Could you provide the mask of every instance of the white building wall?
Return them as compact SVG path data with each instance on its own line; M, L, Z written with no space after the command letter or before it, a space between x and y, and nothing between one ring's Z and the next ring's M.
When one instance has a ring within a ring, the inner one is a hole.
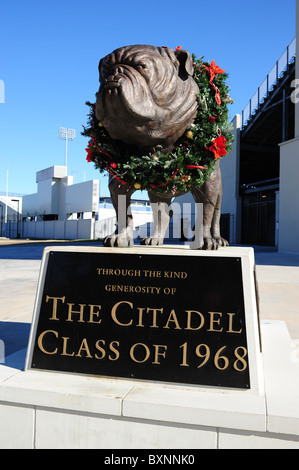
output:
M59 180L53 180L49 179L47 180L43 180L38 182L38 192L33 194L23 196L23 207L22 211L23 217L48 214L53 214L57 213L58 208L59 190Z
M57 167L56 166L37 172L36 179L38 185L38 189L37 193L29 195L23 197L23 217L50 215L57 215L59 220L67 219L69 214L76 213L89 213L89 219L93 212L98 212L99 196L99 180L93 180L77 184L73 184L73 176L66 176L66 167Z
M58 182L54 180L45 180L38 183L38 192L36 196L35 202L38 214L56 214L58 207L57 195L58 197Z
M98 208L99 200L99 180L92 180L85 182L81 183L72 185L66 187L64 207L65 213L84 212L97 212Z
M231 152L221 160L220 167L221 167L223 194L221 212L222 214L226 213L230 214L230 244L240 243L241 233L241 199L239 195L239 175L240 153L240 129L241 117L237 114L234 118L231 123L233 127L234 141Z
M57 165L41 170L36 173L36 182L39 183L40 181L52 179L54 178L59 179L63 178L63 177L67 176L67 167L63 166L55 166Z
M73 185L74 181L74 177L72 176L66 176L62 178L61 179L59 183L59 193L58 198L59 198L57 211L59 220L63 220L67 219L68 215L68 207L66 201L67 188L72 185ZM74 186L77 187L77 185Z
M35 215L35 212L37 208L37 194L29 194L31 195L27 195L23 196L23 201L22 216L25 217L36 215L41 212L37 212Z
M292 140L281 144L280 147L280 183L279 206L279 226L278 247L279 251L299 253L299 186L298 182L299 178L299 137Z
M22 197L18 196L8 196L0 195L0 221L4 222L6 217L7 222L8 221L15 221L19 219L22 212Z

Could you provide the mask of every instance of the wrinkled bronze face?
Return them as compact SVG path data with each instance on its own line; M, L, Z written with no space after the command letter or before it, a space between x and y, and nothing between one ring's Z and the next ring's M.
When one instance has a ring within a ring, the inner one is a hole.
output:
M193 73L192 59L188 51L176 50L146 45L134 45L119 48L102 59L99 64L100 81L101 85L97 94L96 115L107 130L112 138L149 150L158 149L164 150L172 148L177 140L191 125L196 115L198 87L192 77Z

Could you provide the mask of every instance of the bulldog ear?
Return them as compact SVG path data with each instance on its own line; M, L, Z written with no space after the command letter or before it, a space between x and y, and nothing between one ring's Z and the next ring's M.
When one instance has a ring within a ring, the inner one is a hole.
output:
M99 73L99 82L102 82L102 77L103 79L102 74L102 69L101 71L102 67L102 63L103 65L104 58L102 58L99 63L98 69Z
M182 50L176 50L174 51L177 58L179 62L179 70L178 74L182 80L187 80L188 76L192 76L194 71L192 58L189 52L181 49Z

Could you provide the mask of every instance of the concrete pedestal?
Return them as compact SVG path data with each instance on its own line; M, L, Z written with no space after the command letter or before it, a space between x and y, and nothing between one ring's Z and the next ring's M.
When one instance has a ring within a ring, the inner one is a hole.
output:
M216 390L202 387L173 385L38 371L23 371L26 350L22 350L7 358L8 365L0 365L0 448L52 448L153 449L251 448L299 448L299 369L298 352L293 347L284 322L266 321L261 326L264 370L265 394L252 396L249 391Z
M281 321L262 321L260 330L262 353L260 347L254 283L254 260L252 250L244 249L226 249L206 254L199 252L194 256L237 256L241 258L244 294L251 387L246 389L179 384L175 383L75 374L33 369L28 367L41 295L46 255L43 260L36 305L28 351L24 348L5 356L5 363L0 364L0 448L50 448L154 449L299 448L299 354L297 341L292 343L285 323ZM153 253L163 255L164 248ZM26 353L28 369L24 371ZM193 256L187 249L185 256Z

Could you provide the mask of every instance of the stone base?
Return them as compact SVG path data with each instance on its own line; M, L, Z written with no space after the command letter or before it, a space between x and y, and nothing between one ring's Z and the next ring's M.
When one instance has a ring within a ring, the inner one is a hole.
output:
M264 321L261 325L265 388L265 394L253 395L246 391L197 387L67 374L33 370L23 371L26 349L6 358L6 364L0 365L0 448L76 448L129 449L276 448L299 448L299 369L298 352L293 348L285 322Z

